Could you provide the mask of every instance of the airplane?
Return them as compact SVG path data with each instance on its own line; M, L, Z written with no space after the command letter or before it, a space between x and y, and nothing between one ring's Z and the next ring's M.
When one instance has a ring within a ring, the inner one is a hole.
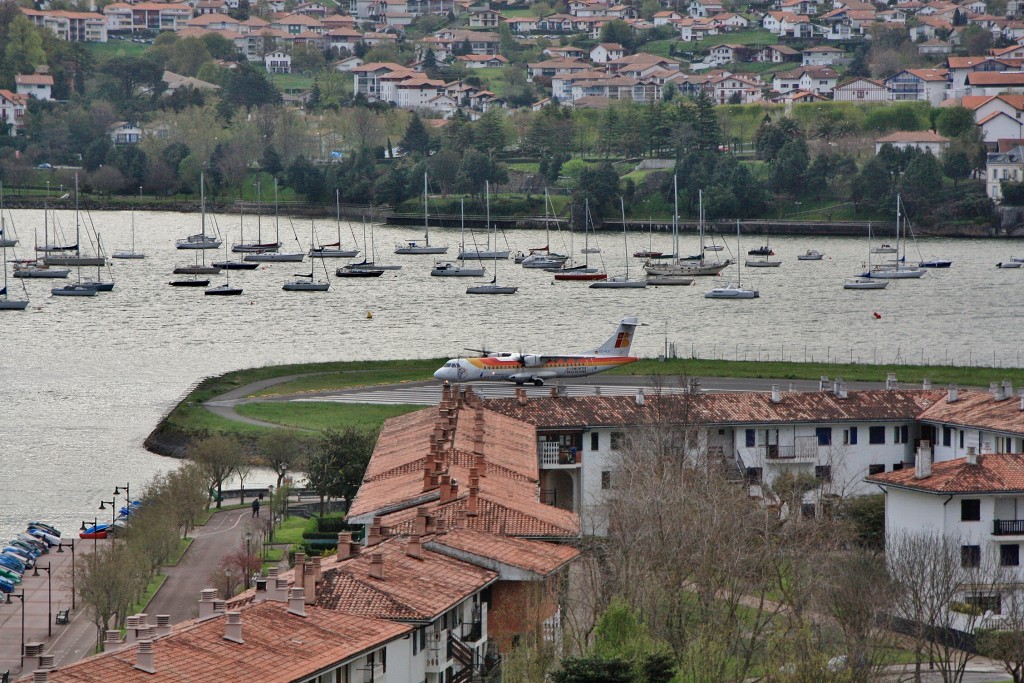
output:
M482 357L451 359L433 374L436 379L455 382L490 381L509 381L521 386L528 382L541 387L545 380L566 377L580 377L594 374L634 362L639 359L629 355L635 329L640 324L637 317L625 317L620 323L614 334L598 348L578 354L560 355L540 355L503 352L492 352L480 349L466 349L483 353Z

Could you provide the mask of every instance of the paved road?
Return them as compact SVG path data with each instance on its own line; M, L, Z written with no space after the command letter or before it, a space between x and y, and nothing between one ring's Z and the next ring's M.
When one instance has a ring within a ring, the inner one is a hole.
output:
M195 530L194 540L177 566L165 568L164 572L168 577L147 608L147 612L154 623L156 614L170 614L172 624L192 618L197 614L200 591L211 586L209 578L222 558L242 545L242 533L250 526L251 512L248 508L231 510L214 514L206 525Z

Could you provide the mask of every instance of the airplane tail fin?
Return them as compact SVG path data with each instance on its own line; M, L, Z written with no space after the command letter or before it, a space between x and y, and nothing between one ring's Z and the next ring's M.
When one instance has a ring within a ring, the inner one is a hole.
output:
M628 356L633 339L635 329L639 324L638 317L625 317L620 323L614 334L603 344L599 347L586 353L605 356Z

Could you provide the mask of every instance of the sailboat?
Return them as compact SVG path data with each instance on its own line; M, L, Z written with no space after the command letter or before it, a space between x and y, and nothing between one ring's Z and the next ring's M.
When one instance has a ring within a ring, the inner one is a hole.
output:
M285 283L282 288L285 291L328 291L330 286L329 281L316 281L314 277L313 263L308 274L295 274L296 280L290 281ZM315 229L311 220L311 238L310 245L314 243ZM324 256L320 256L321 261L326 277L327 273L326 266L323 260Z
M4 220L3 209L4 202L2 181L0 181L0 247L15 247L18 243L17 237L12 237L7 234L6 227Z
M232 245L232 251L236 253L260 253L277 251L281 246L279 241L271 243L262 243L261 216L261 180L257 180L257 228L258 232L257 241L248 243L244 242L244 237L240 236L241 242ZM275 195L277 184L275 178Z
M131 212L131 250L126 252L124 251L113 252L112 257L116 259L136 260L145 258L145 254L135 251L135 229L134 211Z
M624 209L624 200L620 196L620 209L623 228L624 248L624 254L626 265L625 276L615 276L602 280L593 282L589 288L613 288L617 289L628 288L646 288L647 284L646 280L638 280L630 279L629 274L629 257L626 224Z
M507 259L510 254L509 250L502 250L498 249L497 238L497 231L496 226L492 226L490 217L489 198L489 181L485 181L486 230L487 236L487 247L484 249L475 248L471 251L465 249L464 240L457 259L462 261L469 260L480 260L496 258ZM492 232L494 237L494 249L491 248L491 238Z
M246 254L242 259L247 262L302 262L305 257L305 253L301 251L295 252L283 252L279 251L281 244L279 236L279 217L278 194L278 184L275 177L274 186L275 235L276 245L274 248ZM296 242L298 243L297 235Z
M340 189L336 189L336 224L338 241L330 244L322 244L318 246L311 246L309 253L310 258L316 256L322 258L351 258L356 256L360 253L359 249L342 249L341 243L340 202ZM355 236L353 233L353 240L355 243Z
M733 262L729 258L722 261L710 262L705 259L704 242L705 228L702 190L698 194L699 206L699 213L698 224L700 239L700 253L694 258L679 258L678 237L675 238L674 250L676 255L671 262L665 263L649 261L643 266L648 275L663 276L669 275L686 276L717 276Z
M607 279L607 275L604 271L589 266L589 253L600 253L600 249L591 250L589 243L589 227L591 227L591 215L589 209L589 197L585 201L585 218L584 222L585 246L581 251L585 256L584 265L566 268L563 264L561 269L554 269L554 281L595 281Z
M648 285L659 286L687 286L692 284L694 280L693 276L679 274L672 272L661 274L653 273L649 267L647 270L647 279ZM676 178L674 175L674 205L673 222L672 226L673 230L673 248L675 253L679 252L678 233L678 188L676 182ZM662 256L661 252L656 252L650 251L649 254L657 254L651 258ZM649 261L647 265L651 265Z
M424 173L424 190L423 194L424 214L424 239L422 243L418 240L410 240L404 244L397 244L394 253L404 255L435 254L444 254L448 252L448 247L439 245L431 246L429 236L428 203L428 178L427 173Z
M633 256L637 258L659 258L663 256L663 252L659 251L653 249L653 221L649 216L649 245L647 250L642 250L634 252ZM678 215L677 209L673 219L673 226L675 230L676 225L675 221Z
M847 279L843 286L844 289L859 290L872 290L885 289L889 284L887 280L861 277ZM868 253L867 270L871 271L871 256L873 252L871 245L872 235L871 224L869 221L868 226Z
M868 278L891 279L914 279L922 277L927 271L922 268L905 264L906 240L906 217L902 215L901 204L901 197L897 194L896 211L896 234L895 251L891 262L871 267L859 277ZM901 240L901 216L903 220L903 232ZM870 253L878 253L876 250Z
M201 207L202 215L201 232L176 241L176 249L191 249L196 250L217 249L222 245L222 241L213 235L207 235L206 231L205 214L205 181L204 174L202 171L200 175L201 195ZM199 271L189 271L195 273L218 273L218 269L211 270ZM184 272L176 268L174 273Z
M108 292L113 291L114 285L113 279L106 281L102 280L101 266L97 266L97 273L95 279L85 279L82 284L94 288L98 292ZM100 236L97 231L97 253L101 256L103 255ZM108 274L109 272L109 264L108 266Z
M336 269L335 273L337 277L350 278L361 278L380 277L384 272L384 268L376 266L374 261L364 258L361 262L347 264L347 265ZM373 246L367 251L367 229L365 215L363 217L363 246L364 256L375 256L375 249Z
M205 290L203 295L226 296L230 296L241 295L243 291L242 288L232 287L230 283L230 270L225 270L226 279L225 283ZM227 257L227 247L225 243L225 257Z
M722 286L713 288L704 294L705 298L714 299L750 299L759 298L759 290L744 289L742 286L742 270L737 263L737 271L738 277L736 283L728 283ZM740 224L738 219L736 224L737 232L737 254L741 253L740 248Z
M218 274L221 268L215 264L209 266L205 264L205 248L195 248L198 252L196 256L194 265L175 266L172 274L189 274L193 275L204 274ZM201 238L205 238L206 232L205 176L202 172L200 177L201 199L201 232L197 235ZM189 285L181 285L173 282L169 284L177 286L191 286ZM223 243L217 239L217 245L218 247ZM199 262L201 257L202 263ZM188 282L194 282L194 280Z
M544 269L561 267L570 256L551 252L550 247L550 227L551 221L555 221L557 229L559 219L553 215L555 211L551 211L551 215L549 219L549 195L545 187L545 228L546 242L544 247L531 249L529 254L520 259L516 257L516 262L521 264L523 268L535 268Z
M493 263L493 275L490 283L467 287L466 294L513 294L517 292L518 287L501 285L497 284L497 265L498 259L494 256Z
M9 240L4 239L0 239L0 248L2 248L3 259L2 263L3 273L3 286L0 290L0 310L25 310L28 304L28 300L16 300L11 298L8 292L7 271L7 249ZM3 217L2 204L0 204L0 226L3 225ZM22 288L27 298L27 290L22 282ZM16 243L18 240L12 240Z
M68 297L72 296L79 297L89 297L97 295L97 289L82 284L81 277L81 259L76 259L77 263L77 282L74 284L69 284L64 286L51 289L51 294L54 296ZM75 215L76 237L76 254L79 253L77 247L80 237L79 202L78 177L76 173L75 178Z
M76 195L76 208L75 212L76 228L76 239L73 247L55 248L44 253L43 265L72 266L103 266L106 261L105 257L98 253L94 256L83 256L81 251L80 230L79 220L80 214L77 204L78 200ZM65 255L65 252L74 251L74 255Z
M35 260L16 264L13 275L16 278L31 278L35 279L44 278L53 279L66 278L70 273L70 269L66 268L58 268L46 265L38 258ZM48 237L48 219L49 213L44 201L44 244ZM36 246L36 250L38 253L38 236L36 232L35 238Z
M484 274L484 268L480 267L471 267L451 262L437 262L434 266L430 273L431 276L452 277L482 277ZM465 244L464 197L460 202L461 229L463 249L460 252L459 259L463 259L465 252L464 248ZM495 254L492 258L499 258ZM502 258L507 258L507 254Z

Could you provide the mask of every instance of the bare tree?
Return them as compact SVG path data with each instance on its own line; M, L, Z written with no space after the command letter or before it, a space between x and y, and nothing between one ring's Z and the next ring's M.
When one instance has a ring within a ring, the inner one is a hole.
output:
M1003 582L999 584L1000 600L998 613L984 615L980 630L976 632L978 650L983 655L999 661L1011 676L1014 683L1024 683L1024 582L1018 579Z
M294 469L303 458L301 442L294 432L284 429L279 429L270 432L260 438L257 447L259 457L264 465L270 468L276 475L276 487L280 488L287 469Z
M140 597L148 583L149 576L147 561L127 544L115 542L98 548L82 562L76 572L75 583L79 599L91 615L97 630L97 647L102 648L103 634L109 627L121 627L131 605Z
M214 435L195 442L189 447L188 457L202 468L210 485L210 492L215 494L217 508L221 508L223 483L232 473L241 461L243 455L241 447L235 438L225 435Z

